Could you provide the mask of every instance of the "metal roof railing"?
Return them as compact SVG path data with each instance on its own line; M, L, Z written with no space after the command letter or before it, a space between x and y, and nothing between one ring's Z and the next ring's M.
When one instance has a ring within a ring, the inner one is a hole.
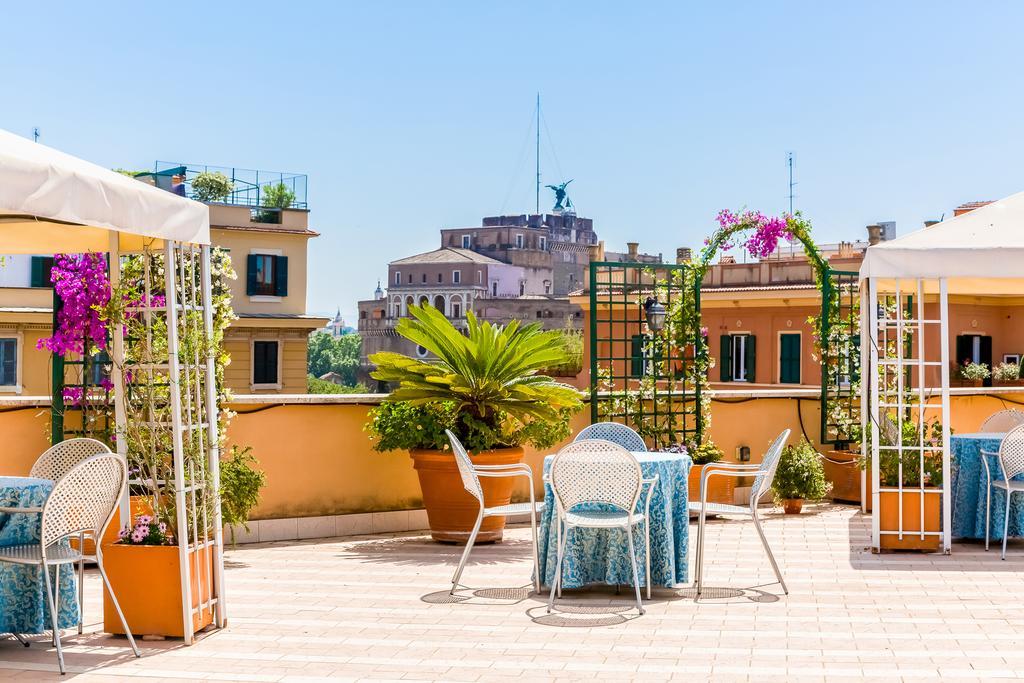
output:
M152 175L156 186L172 192L172 177L184 175L185 181L185 196L197 200L191 182L202 172L220 172L232 182L233 188L228 197L222 203L233 205L253 207L264 207L267 187L282 185L290 192L294 194L294 199L287 208L308 209L307 196L308 175L303 174L216 166L162 161L156 161Z

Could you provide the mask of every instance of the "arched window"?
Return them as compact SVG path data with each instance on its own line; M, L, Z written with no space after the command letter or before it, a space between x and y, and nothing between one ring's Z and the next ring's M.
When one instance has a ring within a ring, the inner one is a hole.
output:
M402 313L403 316L408 316L410 308L414 305L414 300L411 295L406 298L405 309Z
M445 298L441 295L436 295L434 298L433 306L439 311L443 313L446 313Z

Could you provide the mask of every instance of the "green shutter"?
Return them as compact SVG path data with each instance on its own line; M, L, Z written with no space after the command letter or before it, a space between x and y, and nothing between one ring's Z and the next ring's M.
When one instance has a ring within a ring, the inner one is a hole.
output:
M31 274L30 287L45 287L46 283L43 282L44 263L43 257L39 256L31 256Z
M275 295L283 297L288 295L288 257L282 256L276 256L274 259L274 266L275 270L274 277Z
M630 377L643 377L645 373L644 345L645 339L644 335L632 335L631 340L630 367Z
M253 254L247 255L247 267L246 280L247 284L246 291L247 295L251 296L257 294L257 255Z
M720 352L719 356L720 372L720 378L722 382L732 381L732 336L727 334L720 337Z
M799 384L801 380L800 351L801 335L789 333L780 335L780 383L793 384Z
M969 335L958 335L956 338L956 356L955 361L956 365L961 365L972 360L972 337Z
M749 382L756 382L756 377L755 363L756 361L756 338L752 335L747 335L745 345L745 374L744 379Z

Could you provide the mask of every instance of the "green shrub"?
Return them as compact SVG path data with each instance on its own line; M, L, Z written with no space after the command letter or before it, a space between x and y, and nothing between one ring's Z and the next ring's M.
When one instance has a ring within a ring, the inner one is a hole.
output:
M831 484L826 481L819 455L805 438L796 446L788 446L784 449L773 481L772 490L776 499L806 499L815 500L823 498L831 488Z
M258 504L260 491L266 483L266 476L264 472L256 468L258 461L252 454L252 447L241 449L237 446L232 446L229 457L221 459L220 466L222 521L231 528L232 544L234 540L234 526L240 525L248 531L247 524L251 510Z
M340 385L330 381L320 379L311 374L307 375L307 393L314 394L357 394L370 393L365 385L360 383L353 386L344 385Z
M205 171L200 173L193 179L191 184L195 199L202 202L222 202L226 200L234 189L234 183L222 173Z
M291 190L282 182L275 185L267 185L262 188L262 205L269 208L274 208L287 209L293 204L296 198L295 193Z
M686 451L690 456L694 466L702 465L711 463L720 462L724 456L723 452L712 440L708 439L699 445L695 444L687 447Z

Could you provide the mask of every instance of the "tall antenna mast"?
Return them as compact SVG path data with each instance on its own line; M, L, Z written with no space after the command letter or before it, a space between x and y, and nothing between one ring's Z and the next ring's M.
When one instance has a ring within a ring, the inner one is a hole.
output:
M539 198L541 182L540 161L539 154L540 156L540 96L538 91L536 102L536 177L535 200L536 202L535 213L539 215Z
M793 216L794 208L794 191L795 183L793 179L793 152L787 152L787 160L789 179L789 193L788 197L789 201L789 214Z

